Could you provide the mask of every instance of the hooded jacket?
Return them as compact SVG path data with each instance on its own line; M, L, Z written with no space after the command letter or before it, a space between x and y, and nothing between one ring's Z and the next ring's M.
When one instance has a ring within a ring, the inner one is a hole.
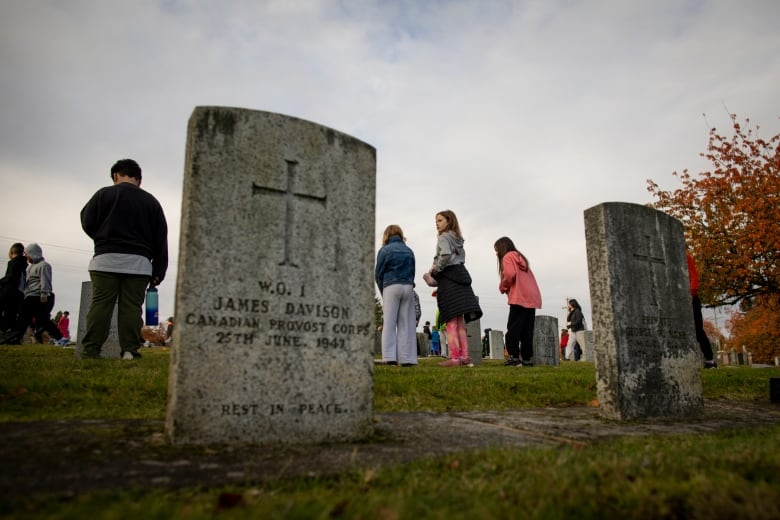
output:
M31 262L27 269L27 276L24 294L25 298L33 296L45 296L49 297L52 293L52 270L51 265L46 262L42 255L42 250L36 243L28 245L25 249L26 253Z
M438 235L436 252L431 273L435 275L444 269L449 266L465 263L465 251L463 245L465 240L457 238L453 231L447 231Z
M542 301L540 291L534 275L527 263L519 253L515 251L510 251L503 256L502 263L502 276L499 285L499 291L503 294L507 294L508 302L511 305L519 305L526 308L540 309L542 306Z

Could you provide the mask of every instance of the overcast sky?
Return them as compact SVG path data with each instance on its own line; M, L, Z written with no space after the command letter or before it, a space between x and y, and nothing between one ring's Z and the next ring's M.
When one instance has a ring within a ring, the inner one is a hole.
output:
M775 0L709 1L358 1L0 0L0 244L39 242L53 268L57 310L70 310L75 335L81 282L85 281L93 244L80 229L79 210L98 188L110 184L109 168L118 158L133 157L144 168L143 186L163 203L170 227L171 267L160 291L160 319L173 313L187 119L196 105L224 105L276 112L313 121L356 137L377 148L376 244L388 223L401 225L416 256L424 319L434 320L435 302L420 276L430 265L436 243L434 213L449 208L457 213L466 242L467 264L485 312L481 327L504 330L507 312L506 298L498 293L494 241L508 235L529 260L541 288L545 313L565 322L564 298L577 297L591 321L582 211L605 201L651 203L646 181L650 177L667 190L680 187L671 172L709 168L698 155L706 149L710 126L730 135L729 111L760 125L761 136L775 135L780 127L780 2Z

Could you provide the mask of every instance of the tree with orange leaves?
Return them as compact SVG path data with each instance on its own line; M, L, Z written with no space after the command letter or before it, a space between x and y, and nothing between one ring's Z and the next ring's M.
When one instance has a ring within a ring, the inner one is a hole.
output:
M733 136L728 139L711 128L707 152L700 155L712 163L712 169L694 177L686 170L673 174L681 180L683 187L673 191L662 190L654 181L648 180L648 190L656 197L654 207L682 221L688 246L695 257L700 277L699 298L709 307L739 304L740 312L734 314L727 324L731 339L726 342L728 347L740 350L742 345L752 351L756 361L769 361L780 353L774 336L780 328L780 240L780 133L767 140L757 136L759 128L745 130L737 121L735 115L731 115ZM745 128L751 121L745 119Z
M683 187L673 191L663 191L653 180L648 180L648 190L658 199L652 206L682 221L689 247L693 252L700 274L700 299L709 306L737 304L745 299L751 300L758 296L766 296L772 299L780 298L780 133L767 140L757 137L758 128L745 130L736 120L736 115L731 115L734 134L730 139L720 135L715 128L711 129L707 152L700 155L712 163L713 170L702 172L695 178L685 169L681 174L673 172L681 180Z

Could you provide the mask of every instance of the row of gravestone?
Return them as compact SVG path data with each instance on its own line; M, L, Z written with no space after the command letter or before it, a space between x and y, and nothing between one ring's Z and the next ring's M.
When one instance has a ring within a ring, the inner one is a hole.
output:
M274 113L222 107L197 107L189 120L184 174L175 315L165 432L174 443L311 443L362 438L372 433L373 397L375 186L376 151L373 147L345 134L311 122ZM701 414L703 403L687 276L682 224L664 214L635 204L605 203L584 211L599 405L602 416L618 419ZM539 316L537 364L555 364L559 355L557 319ZM478 323L469 332L476 340L472 360L482 360Z
M535 317L535 324L533 342L533 365L558 366L561 360L558 331L558 319L550 316L540 315ZM481 365L484 357L495 360L505 360L504 334L500 331L492 330L488 332L488 352L485 356L480 335L480 320L467 323L467 338L469 355L475 366ZM429 356L429 347L426 335L420 331L417 335L417 350L418 356L425 357ZM583 361L593 361L593 340L592 331L586 331L586 344L583 350ZM381 356L381 334L375 334L373 353L376 356ZM446 341L446 335L444 342L440 345L443 357L448 357Z

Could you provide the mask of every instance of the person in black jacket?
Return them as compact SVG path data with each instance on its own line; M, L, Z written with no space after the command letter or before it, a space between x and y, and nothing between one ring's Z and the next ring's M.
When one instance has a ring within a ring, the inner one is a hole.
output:
M585 325L584 318L581 307L576 299L568 299L568 305L567 326L570 330L566 359L578 361L581 359L585 345Z
M142 169L133 159L121 159L110 168L113 185L99 189L81 210L82 228L94 243L94 255L89 265L90 277L92 284L92 300L86 319L86 329L82 342L84 357L98 358L109 331L114 305L118 301L117 323L118 337L123 359L141 358L138 348L142 345L141 329L143 325L142 307L147 286L154 287L160 284L165 276L168 264L167 223L161 205L152 195L141 189Z
M24 295L24 289L26 278L27 259L24 254L24 246L20 243L14 243L9 250L7 269L5 275L0 281L0 330L4 331L15 326Z

